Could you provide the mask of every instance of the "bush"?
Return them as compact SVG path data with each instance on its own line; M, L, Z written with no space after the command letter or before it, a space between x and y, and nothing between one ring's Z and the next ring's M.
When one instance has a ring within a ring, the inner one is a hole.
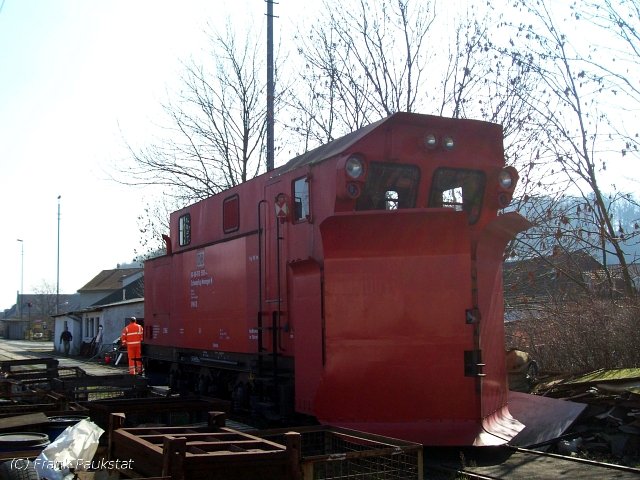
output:
M640 309L637 303L631 300L622 300L610 301L598 299L579 303L555 303L550 299L549 303L530 306L520 315L521 320L505 323L506 346L529 352L537 361L542 370L547 373L580 374L598 369L629 368L640 367Z

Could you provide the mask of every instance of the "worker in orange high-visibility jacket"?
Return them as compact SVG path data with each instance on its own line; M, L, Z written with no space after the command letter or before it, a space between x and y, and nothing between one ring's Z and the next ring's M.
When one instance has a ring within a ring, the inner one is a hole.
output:
M121 336L121 341L122 345L127 347L129 366L129 373L133 375L138 374L142 374L141 347L143 336L143 327L137 323L136 317L129 317L129 323L123 330Z

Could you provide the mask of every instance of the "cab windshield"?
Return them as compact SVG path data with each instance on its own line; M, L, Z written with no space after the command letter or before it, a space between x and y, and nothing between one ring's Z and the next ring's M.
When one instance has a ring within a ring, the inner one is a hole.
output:
M478 171L445 168L437 169L434 175L429 198L429 207L436 208L452 208L458 211L463 211L467 213L470 225L474 223L479 219L482 204L482 199L484 194L485 178L484 172Z
M363 191L356 203L356 210L394 210L415 207L419 182L420 172L418 167L411 165L372 162L369 166L367 178Z

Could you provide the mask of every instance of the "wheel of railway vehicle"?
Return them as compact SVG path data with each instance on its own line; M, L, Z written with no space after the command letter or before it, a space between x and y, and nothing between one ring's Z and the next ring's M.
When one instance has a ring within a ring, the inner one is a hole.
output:
M169 386L171 390L175 391L179 390L180 386L180 371L179 367L176 363L172 363L169 372L168 376L168 380Z
M3 462L0 466L0 478L4 480L38 480L39 477L32 462L26 459L14 459L14 460Z
M198 377L197 389L197 393L203 395L207 394L212 380L210 370L203 366L200 370Z

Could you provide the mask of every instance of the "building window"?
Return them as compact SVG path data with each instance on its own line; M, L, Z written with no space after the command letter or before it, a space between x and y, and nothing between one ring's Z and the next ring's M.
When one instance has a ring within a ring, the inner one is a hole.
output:
M84 321L81 325L82 332L81 333L83 341L90 341L97 336L100 321L100 317L84 317Z
M239 198L237 194L233 196L228 198L223 201L223 229L224 233L229 233L237 231L239 228Z
M294 220L295 222L307 220L309 219L310 212L309 183L307 178L305 177L294 180L293 190L294 204Z
M184 246L190 244L191 240L191 227L190 214L185 214L179 218L179 245Z

